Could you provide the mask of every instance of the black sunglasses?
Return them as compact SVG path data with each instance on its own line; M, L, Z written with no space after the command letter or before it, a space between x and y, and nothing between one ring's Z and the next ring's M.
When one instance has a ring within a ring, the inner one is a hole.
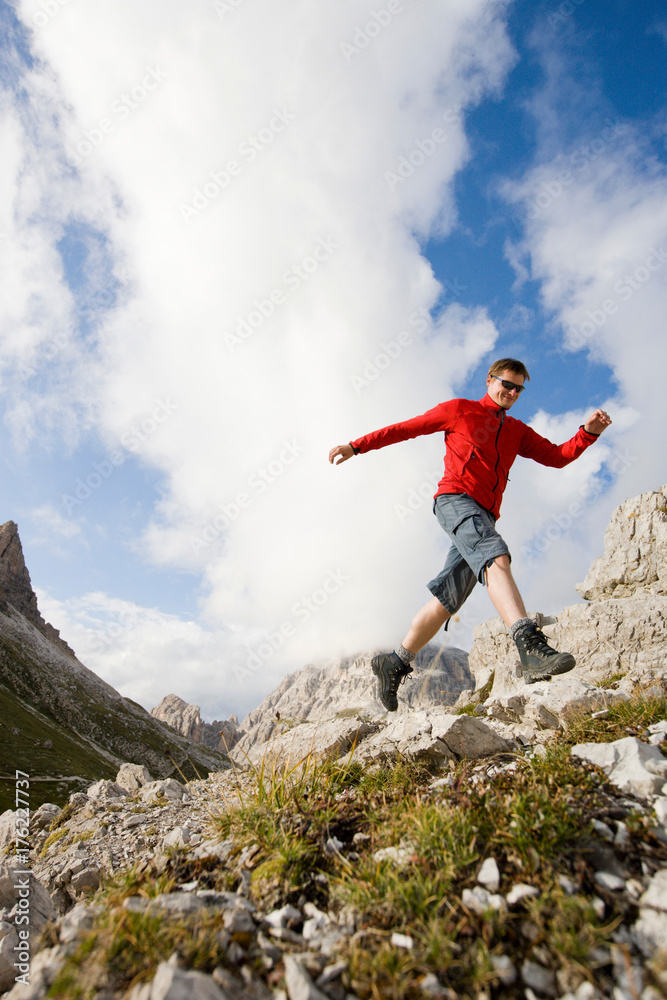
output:
M523 385L518 385L510 381L505 380L501 379L497 376L491 376L502 382L504 388L508 391L516 390L519 395L526 387Z

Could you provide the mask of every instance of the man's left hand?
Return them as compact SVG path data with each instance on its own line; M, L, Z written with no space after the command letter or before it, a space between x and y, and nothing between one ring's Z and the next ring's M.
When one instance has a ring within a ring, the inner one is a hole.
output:
M598 409L588 418L584 424L584 429L590 433L599 435L613 422L605 410Z

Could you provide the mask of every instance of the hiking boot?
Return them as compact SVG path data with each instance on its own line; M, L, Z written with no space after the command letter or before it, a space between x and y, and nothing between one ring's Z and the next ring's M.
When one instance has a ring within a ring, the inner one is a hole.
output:
M524 680L528 683L534 683L539 680L552 678L551 676L565 673L573 669L576 661L570 653L558 652L549 646L545 634L532 624L525 626L517 632L515 640L519 653L521 663L524 669Z
M393 712L397 710L398 706L397 692L399 686L412 671L412 667L404 665L395 652L389 654L380 654L371 660L372 671L378 679L378 692L379 698L383 705L388 711Z

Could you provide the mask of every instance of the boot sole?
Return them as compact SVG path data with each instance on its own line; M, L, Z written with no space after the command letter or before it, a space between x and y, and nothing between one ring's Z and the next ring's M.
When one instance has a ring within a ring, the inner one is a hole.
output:
M549 671L544 673L530 670L530 668L525 668L523 678L526 683L532 684L542 680L546 681L551 680L552 676L560 675L570 671L576 666L576 659L570 654L560 654L559 658L561 662L554 665Z
M387 712L396 712L398 708L398 700L395 706L388 705L383 698L380 690L378 690L378 698ZM380 680L382 672L377 658L373 658L371 661L372 673ZM381 686L378 683L378 688Z

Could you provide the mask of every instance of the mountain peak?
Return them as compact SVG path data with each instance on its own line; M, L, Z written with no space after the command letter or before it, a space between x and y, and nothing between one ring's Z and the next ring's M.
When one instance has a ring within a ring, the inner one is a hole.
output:
M6 609L8 605L12 606L43 634L50 642L69 655L74 656L74 652L60 636L60 632L44 620L38 609L37 598L33 590L29 573L25 561L17 524L10 520L0 526L0 610Z

